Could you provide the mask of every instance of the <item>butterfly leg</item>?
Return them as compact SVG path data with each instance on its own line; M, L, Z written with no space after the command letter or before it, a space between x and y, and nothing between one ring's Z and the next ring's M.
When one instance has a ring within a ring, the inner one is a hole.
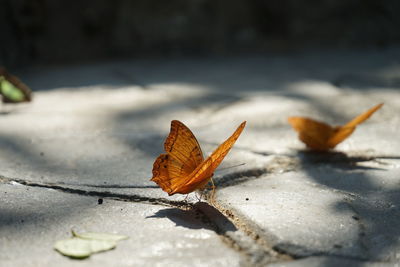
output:
M203 193L201 190L199 193L199 197L197 193L199 192L195 191L195 195L199 203L200 201L201 203L201 200Z
M189 194L186 194L185 198L184 198L183 202L188 203L187 199L188 199Z
M214 182L212 178L210 179L212 186L212 190L211 194L210 199L211 204L214 204L215 200L215 191L216 193L215 187L216 189Z

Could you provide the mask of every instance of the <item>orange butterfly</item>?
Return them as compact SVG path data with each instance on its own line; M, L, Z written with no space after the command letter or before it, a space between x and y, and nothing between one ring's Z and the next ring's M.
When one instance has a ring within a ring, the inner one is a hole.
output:
M162 189L170 195L177 194L187 194L197 189L203 189L212 177L215 170L222 161L238 138L245 127L246 122L241 123L234 133L213 152L208 158L204 160L202 151L197 140L189 128L179 121L173 120L171 123L171 128L170 133L164 144L165 153L158 156L153 165L153 176L151 180L158 184Z
M288 121L291 125L299 134L299 139L303 142L310 148L314 150L325 151L333 148L353 133L357 125L363 122L367 119L375 112L382 107L383 103L375 106L369 110L356 117L343 126L339 126L333 127L325 123L314 120L308 118L300 117L289 117Z

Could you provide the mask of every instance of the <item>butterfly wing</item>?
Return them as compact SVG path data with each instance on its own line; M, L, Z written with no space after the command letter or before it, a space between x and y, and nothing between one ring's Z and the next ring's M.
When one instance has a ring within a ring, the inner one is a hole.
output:
M351 127L355 127L359 124L360 124L366 120L375 112L383 106L383 103L380 103L367 111L356 117L355 118L344 125L343 124L342 128Z
M288 120L289 124L297 131L299 135L299 139L303 142L310 148L316 150L322 150L320 151L327 150L333 148L329 146L328 141L330 137L334 134L334 128L329 125L325 123L314 120L309 118L299 117L289 117Z
M332 148L334 147L343 141L349 136L353 133L356 127L345 127L339 126L334 129L334 133L330 139L328 141L328 146L332 147Z
M328 144L333 147L334 147L338 144L344 140L353 133L357 125L360 124L369 118L375 112L383 106L383 103L382 103L375 106L367 111L356 117L344 125L340 126L335 129L335 133L332 136L328 141Z
M165 191L170 194L177 185L186 180L190 175L204 160L202 152L197 140L189 128L185 126L182 122L175 120L171 122L171 130L164 144L166 154L161 154L156 160L153 165L153 176L151 180L155 182Z
M217 148L211 155L192 172L188 180L180 180L178 184L172 188L175 189L170 193L173 194L178 193L185 194L189 193L197 189L200 189L204 187L212 176L215 170L220 164L224 158L228 153L240 135L244 128L247 122L242 122L232 135Z
M179 173L186 174L190 174L198 165L204 161L203 154L201 150L200 146L197 140L191 130L181 122L174 119L171 123L171 128L170 133L166 140L164 144L164 148L170 157L175 161L182 164L182 169Z
M170 181L168 171L168 154L162 154L158 156L153 165L153 171L152 169L153 176L151 180L152 181L156 182L164 191L167 191L170 186Z

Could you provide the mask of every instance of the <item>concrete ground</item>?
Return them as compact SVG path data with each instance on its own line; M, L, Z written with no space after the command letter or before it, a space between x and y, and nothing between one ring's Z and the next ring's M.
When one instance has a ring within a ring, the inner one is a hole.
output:
M34 102L26 104L1 106L0 127L0 266L320 266L399 266L400 259L400 47L380 50L348 51L319 51L278 55L224 58L143 60L69 66L35 67L18 74L35 91ZM153 162L163 150L163 143L173 119L182 120L196 135L206 155L231 134L242 121L247 120L247 126L215 175L217 190L215 203L198 202L196 196L168 195L150 181ZM287 122L287 117L295 115L308 116L334 124L342 124L380 102L385 105L331 153L318 153L307 151ZM74 260L63 256L52 249L55 241L70 237L70 230L115 233L129 236L128 240L120 241L114 250L93 255L86 260Z

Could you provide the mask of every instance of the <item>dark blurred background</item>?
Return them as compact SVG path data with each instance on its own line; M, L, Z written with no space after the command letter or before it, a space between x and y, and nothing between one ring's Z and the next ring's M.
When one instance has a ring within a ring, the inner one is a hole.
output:
M0 0L0 30L1 34L0 53L0 65L11 67L34 64L65 63L111 59L168 56L185 56L228 55L242 53L285 52L299 49L365 47L384 47L400 42L400 0L309 0L305 1L291 0L170 0L166 1L146 0L91 0L77 1L55 0Z

